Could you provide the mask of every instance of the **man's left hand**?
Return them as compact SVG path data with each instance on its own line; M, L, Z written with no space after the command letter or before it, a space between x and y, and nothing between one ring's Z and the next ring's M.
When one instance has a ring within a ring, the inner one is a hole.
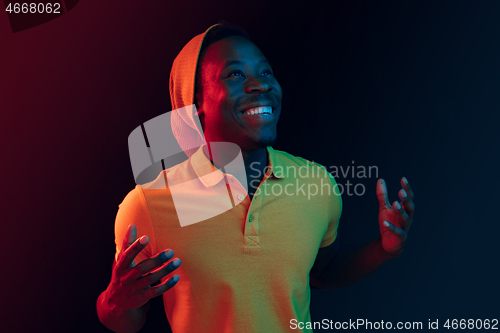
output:
M379 212L378 219L382 242L382 245L385 251L392 255L397 256L402 253L407 237L409 229L413 221L414 205L414 194L406 178L402 177L401 182L402 189L398 193L401 202L395 201L391 206L388 199L387 189L384 179L379 179L377 183L376 191L379 202Z

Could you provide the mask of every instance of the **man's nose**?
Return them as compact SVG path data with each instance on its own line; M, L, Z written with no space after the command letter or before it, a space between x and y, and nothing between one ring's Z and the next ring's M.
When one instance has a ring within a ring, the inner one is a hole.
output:
M267 92L271 90L271 86L264 78L252 76L247 79L247 83L245 87L245 91L248 93L260 93Z

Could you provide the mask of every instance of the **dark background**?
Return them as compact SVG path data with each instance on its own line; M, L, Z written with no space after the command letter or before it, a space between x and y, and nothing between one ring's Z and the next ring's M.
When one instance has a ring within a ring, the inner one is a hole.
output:
M5 11L0 17L1 200L1 260L2 326L6 332L107 332L96 316L95 301L109 281L114 252L114 219L120 202L135 185L128 155L127 138L131 131L142 123L169 110L168 78L173 58L190 39L221 19L243 26L270 61L284 92L282 116L278 127L279 141L274 147L328 166L375 165L388 184L390 202L396 200L400 177L407 176L415 192L416 214L404 253L361 282L342 290L312 290L311 319L393 321L422 321L426 327L428 319L499 319L498 254L498 144L500 52L500 3L496 1L366 1L284 2L150 1L84 1L56 20L13 34ZM357 244L378 238L376 176L369 179L353 180L364 184L366 192L362 197L343 195L344 208L339 230L340 239ZM144 332L166 332L164 318L150 318Z

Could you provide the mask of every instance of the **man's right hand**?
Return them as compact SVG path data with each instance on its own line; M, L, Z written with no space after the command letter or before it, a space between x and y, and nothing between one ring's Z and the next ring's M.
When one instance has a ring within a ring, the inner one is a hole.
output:
M174 256L174 252L170 249L163 251L152 257L147 259L136 265L134 259L147 245L150 240L146 235L137 240L137 230L135 225L131 224L128 228L127 232L124 238L122 249L118 255L116 262L113 266L111 281L105 293L104 301L106 302L113 316L119 316L131 310L140 308L144 305L151 299L162 294L174 286L178 281L179 277L176 275L156 286L150 286L179 267L181 263L180 259L176 258L168 263L166 262Z

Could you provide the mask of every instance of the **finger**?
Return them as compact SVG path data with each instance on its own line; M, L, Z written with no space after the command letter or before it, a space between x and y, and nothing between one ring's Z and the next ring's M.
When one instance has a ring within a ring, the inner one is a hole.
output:
M135 225L131 223L128 227L124 237L122 241L122 245L121 250L118 257L117 264L118 267L118 261L122 261L123 254L133 243L136 240L137 236L137 229Z
M401 221L401 225L399 227L406 231L408 231L409 227L410 224L408 215L407 214L399 202L395 201L392 206L396 210L400 217L399 221Z
M137 230L135 225L134 224L130 224L127 229L127 231L124 238L123 239L122 248L122 252L126 250L129 246L133 244L137 237Z
M171 273L179 267L180 267L181 263L180 259L177 258L160 268L146 275L138 280L137 286L140 290L148 287L160 280L165 276Z
M131 268L133 262L135 257L146 247L149 241L148 236L143 236L137 240L124 251L119 258L117 262L117 270L122 270L126 269Z
M144 275L148 273L153 269L163 264L174 256L174 252L170 249L168 249L159 253L153 257L147 259L138 264L131 273L131 278L137 279Z
M171 288L176 285L179 280L179 276L178 275L174 275L174 276L168 279L160 285L146 289L144 292L144 298L145 296L148 300L149 299L153 298L162 294Z
M406 240L407 236L407 233L403 230L402 229L395 226L389 222L388 221L384 221L384 225L389 232L390 232L403 241Z
M401 184L403 188L406 192L407 193L409 198L413 201L414 199L414 195L413 190L412 190L410 185L406 177L402 177L401 182Z
M384 180L383 179L379 179L377 183L376 190L377 196L379 203L379 209L387 208L391 206L388 200L387 188Z
M400 198L404 209L408 215L410 222L413 220L414 207L414 203L413 202L409 197L407 193L404 189L401 189L398 194Z

